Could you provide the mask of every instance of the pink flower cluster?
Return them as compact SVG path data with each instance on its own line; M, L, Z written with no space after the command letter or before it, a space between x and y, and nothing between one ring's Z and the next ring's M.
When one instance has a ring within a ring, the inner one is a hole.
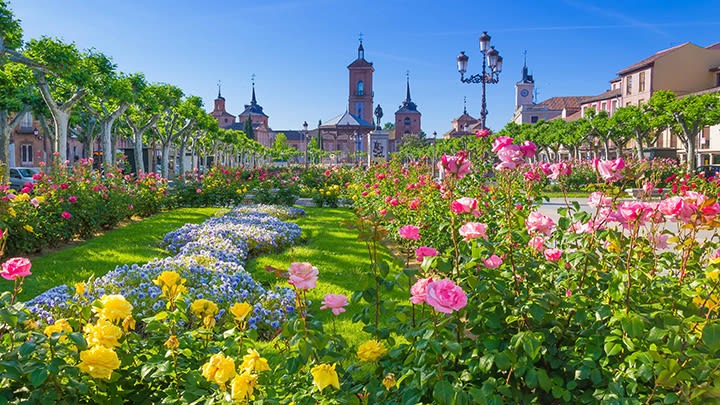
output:
M486 234L488 226L486 224L477 222L469 222L460 227L459 232L460 235L463 236L465 241L469 241L472 239L482 238L487 240L488 238Z
M306 262L293 262L288 270L289 276L289 283L298 289L305 290L315 288L319 272L317 268Z
M25 277L31 275L30 270L32 266L30 260L26 258L16 257L8 260L2 264L2 270L0 270L0 275L4 278L8 280L14 280L19 277Z
M411 225L406 225L398 229L400 237L404 239L415 240L416 240L420 239L419 230L419 228L415 226Z
M443 155L440 162L438 162L437 166L445 176L457 178L459 179L464 177L471 172L471 162L467 158L467 154L463 151L459 151L456 156Z
M542 233L549 237L552 232L554 225L554 221L550 218L538 212L532 212L526 220L526 226L528 233L532 234L537 233Z
M535 144L529 141L525 141L522 145L513 144L513 138L501 136L494 140L492 151L497 153L498 158L502 161L495 166L495 170L508 170L513 169L525 163L525 159L534 156L536 152L536 148Z
M458 214L473 214L477 217L480 213L477 210L478 200L474 198L467 197L463 197L455 200L451 203L451 212Z
M416 258L418 262L422 262L425 257L433 257L438 256L438 254L437 250L431 247L423 246L420 247L416 249L415 250Z
M467 297L462 288L458 286L451 280L447 279L443 279L435 281L430 278L424 278L417 281L410 289L411 296L410 301L414 304L420 304L424 302L431 306L437 311L445 313L450 313L461 309L467 305Z
M614 160L607 160L601 161L597 159L593 159L593 165L599 174L606 182L610 183L618 181L623 178L622 168L623 170L625 166L625 161L621 158Z

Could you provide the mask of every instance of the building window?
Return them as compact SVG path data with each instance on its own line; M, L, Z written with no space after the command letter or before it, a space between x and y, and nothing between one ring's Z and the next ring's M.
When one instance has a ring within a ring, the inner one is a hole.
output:
M357 117L362 119L363 117L363 103L356 103L356 115Z
M357 82L357 95L361 96L364 95L364 84L362 80L361 80Z
M645 72L640 72L639 74L639 78L638 91L640 92L644 92L645 90Z
M531 116L531 118L530 122L533 123L533 124L538 122L538 116Z
M224 122L227 123L228 121L227 117L226 119L225 117Z
M404 123L406 126L410 125L411 122L409 117L406 117L404 121Z
M611 104L612 112L614 112L617 108L617 102L618 104L617 100L613 100Z
M639 107L644 103L644 99L640 99L638 102L638 107Z
M32 128L33 124L32 114L30 112L26 112L28 113L25 113L21 120L20 125L21 130L24 132Z
M720 73L716 73L716 87L719 86L720 86Z
M626 79L626 94L632 94L632 76L628 76Z
M600 108L602 110L607 110L607 104L606 102L602 102Z
M21 164L25 165L28 164L32 164L33 162L32 149L32 144L24 144L22 145L21 146Z

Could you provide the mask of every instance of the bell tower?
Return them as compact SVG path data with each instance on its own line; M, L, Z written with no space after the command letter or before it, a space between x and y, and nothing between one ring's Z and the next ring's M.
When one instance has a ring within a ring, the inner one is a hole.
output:
M364 48L362 42L362 37L360 37L360 43L358 49L358 58L348 66L349 74L349 97L348 112L356 117L361 119L369 123L373 123L373 75L374 69L373 64L365 60Z
M526 52L525 52L523 65L522 72L522 79L516 83L515 88L516 97L515 106L516 111L520 106L525 105L530 105L534 104L533 101L534 81L533 76L528 74L528 69L526 63Z

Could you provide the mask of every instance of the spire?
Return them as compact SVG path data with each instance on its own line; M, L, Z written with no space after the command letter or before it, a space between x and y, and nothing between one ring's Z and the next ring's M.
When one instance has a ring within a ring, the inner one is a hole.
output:
M406 102L408 102L408 104L411 100L409 84L409 71L407 71L406 76L407 81L406 94Z
M255 74L252 74L252 92L251 105L255 105L257 104L254 85Z
M524 51L524 59L522 71L522 76L521 83L534 83L534 81L533 76L528 73L528 70L526 62L527 51Z
M221 93L221 82L219 79L217 84L218 88L218 97L216 98L220 99L222 98Z
M358 60L359 59L364 59L364 50L362 42L364 40L362 39L363 35L361 32L359 35Z
M467 114L466 101L466 96L464 96L464 103L463 114Z

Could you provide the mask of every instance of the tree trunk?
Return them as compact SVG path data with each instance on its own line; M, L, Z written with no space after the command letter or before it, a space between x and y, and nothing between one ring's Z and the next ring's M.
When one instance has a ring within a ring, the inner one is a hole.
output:
M635 139L636 143L636 148L637 158L639 159L643 159L644 155L644 150L642 140L642 136L638 135L637 135Z
M134 155L136 171L136 174L141 174L145 172L144 162L143 157L143 133L136 130L133 134L134 142Z
M150 172L157 174L157 157L156 142L157 141L153 140L152 147L152 159L151 157L152 167L150 168Z
M603 144L605 155L605 160L609 160L610 159L609 150L609 140L605 139L604 138Z
M686 140L687 164L687 169L690 174L695 174L696 165L696 148L695 135L689 135Z
M181 139L179 150L180 159L179 162L179 171L178 175L182 177L185 173L185 157L186 143L187 143L186 139Z
M162 177L167 179L169 175L169 161L170 143L168 142L162 144L162 167L161 169Z
M44 100L50 111L53 118L55 129L55 133L56 151L59 152L59 160L63 163L67 158L67 133L70 114L74 105L84 97L86 90L82 88L76 92L64 103L60 106L53 100L46 78L45 73L36 72L36 84Z
M112 128L116 119L120 117L125 111L129 107L129 103L122 103L116 110L111 113L104 119L100 121L101 127L101 140L103 147L103 162L107 167L114 165L116 161L115 157L113 140L112 133Z

